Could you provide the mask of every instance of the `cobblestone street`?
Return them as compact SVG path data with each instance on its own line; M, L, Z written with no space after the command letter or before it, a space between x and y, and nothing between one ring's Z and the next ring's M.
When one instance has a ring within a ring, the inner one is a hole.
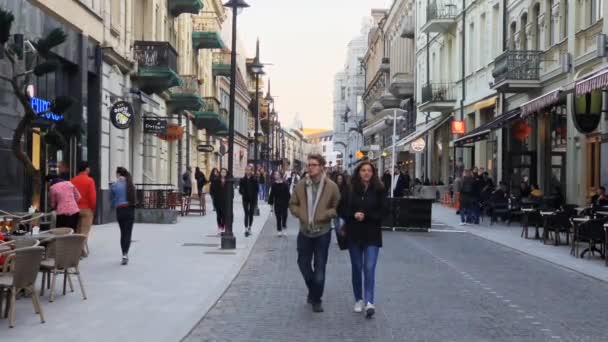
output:
M315 315L306 303L305 288L296 264L296 221L290 217L288 238L275 237L274 220L270 218L248 261L237 278L218 302L192 331L185 341L290 341L476 341L607 341L608 337L604 315L608 308L608 286L604 283L477 237L445 227L441 232L419 233L385 232L385 245L381 252L377 277L377 316L372 320L365 320L363 316L352 312L352 295L348 254L340 251L332 241L324 301L325 313Z

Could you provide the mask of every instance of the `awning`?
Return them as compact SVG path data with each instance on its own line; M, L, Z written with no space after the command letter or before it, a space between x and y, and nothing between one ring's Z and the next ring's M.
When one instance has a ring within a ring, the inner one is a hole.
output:
M558 102L559 102L561 93L562 93L562 88L555 90L536 98L521 105L521 112L522 118L532 114L537 112Z
M576 94L577 96L592 92L593 90L600 89L608 87L608 69L605 69L589 77L576 83Z
M444 124L448 121L452 119L452 114L447 114L449 115L440 116L432 120L427 123L420 125L416 127L416 131L405 137L396 143L396 147L405 146L404 148L408 148L409 144L414 141L423 136L428 132L433 130L439 127Z
M482 140L486 139L491 132L500 128L507 124L512 120L520 116L522 110L518 108L496 117L492 120L472 130L461 137L453 141L455 146L460 146Z
M494 106L496 105L497 100L497 96L494 96L490 98L485 100L480 101L474 104L474 108L475 110L479 110Z

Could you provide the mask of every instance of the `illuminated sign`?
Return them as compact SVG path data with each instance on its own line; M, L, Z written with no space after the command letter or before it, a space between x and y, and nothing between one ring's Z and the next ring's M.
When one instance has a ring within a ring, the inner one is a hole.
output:
M426 145L425 139L423 138L419 138L411 143L412 150L415 152L421 152L425 149Z
M32 109L37 113L39 117L53 121L58 122L64 119L63 115L50 112L45 112L51 107L51 102L37 97L31 97L31 103Z
M463 121L456 120L452 121L452 133L455 134L464 134L465 132L465 126L464 121Z

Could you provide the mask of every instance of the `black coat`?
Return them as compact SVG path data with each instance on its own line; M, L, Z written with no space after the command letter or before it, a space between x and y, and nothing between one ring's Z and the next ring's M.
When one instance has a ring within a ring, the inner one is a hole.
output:
M340 216L345 220L345 224L347 237L350 243L366 246L370 245L375 246L382 247L382 237L381 224L386 212L386 194L384 190L376 190L367 188L367 190L357 190L353 189L349 190L349 194L340 205ZM365 216L364 220L360 222L354 218L355 212L362 212Z
M223 184L218 176L211 184L211 191L213 194L213 203L215 207L223 207L226 202L229 190L230 183L226 181Z
M203 172L196 172L195 174L195 178L197 183L197 187L199 190L203 188L207 183L207 180Z
M257 180L254 176L249 177L245 176L240 181L239 192L242 196L243 201L248 201L253 202L257 201L259 188L259 184Z
M291 197L289 189L289 184L286 182L282 182L280 183L276 183L272 184L269 196L268 203L274 206L275 210L281 209L285 209L288 207L289 203Z

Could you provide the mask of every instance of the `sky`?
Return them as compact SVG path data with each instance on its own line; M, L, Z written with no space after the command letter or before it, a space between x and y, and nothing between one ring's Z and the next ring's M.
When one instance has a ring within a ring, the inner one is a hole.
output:
M267 76L271 81L271 93L275 99L276 109L283 124L290 124L297 112L305 127L332 129L333 125L333 76L343 68L346 57L346 50L348 42L359 35L363 18L370 15L372 8L388 8L393 0L246 0L251 7L244 10L238 17L238 34L250 57L254 57L256 37L260 39L261 62L274 64L266 67Z

